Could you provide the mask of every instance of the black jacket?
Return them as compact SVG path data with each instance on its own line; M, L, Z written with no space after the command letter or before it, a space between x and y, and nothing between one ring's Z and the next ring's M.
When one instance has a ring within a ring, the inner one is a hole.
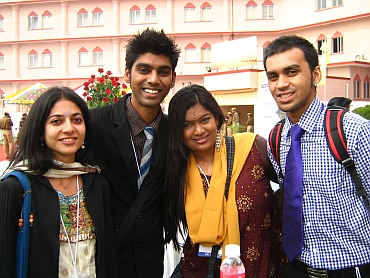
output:
M121 245L117 247L119 271L119 276L132 278L139 277L145 278L149 277L160 278L163 274L163 258L164 254L163 237L163 215L161 210L164 181L165 177L167 134L167 118L162 116L158 129L153 148L150 171L143 181L142 188L152 183L152 188L140 212ZM109 182L112 194L112 214L115 230L119 227L138 194L138 187L137 182L138 170L130 136L130 126L126 116L126 97L121 98L117 103L90 110L94 120L94 125L96 136L96 149L94 158L102 167L102 174Z
M32 196L31 209L34 216L34 220L30 235L29 260L28 277L58 277L59 265L59 257L60 243L59 239L60 227L60 209L58 195L46 177L30 177ZM117 266L113 254L115 254L112 223L110 208L110 193L107 181L100 174L90 173L82 175L83 181L83 189L87 206L94 223L96 236L96 273L97 277L117 277ZM23 200L22 197L23 189L17 178L13 177L9 177L0 183L0 277L15 277L15 254L18 225Z

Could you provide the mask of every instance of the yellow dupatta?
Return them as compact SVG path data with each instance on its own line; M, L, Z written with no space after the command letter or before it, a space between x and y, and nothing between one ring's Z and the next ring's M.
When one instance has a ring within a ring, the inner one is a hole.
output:
M225 246L231 243L240 245L240 235L238 219L238 212L235 199L235 185L253 144L256 134L250 133L241 133L233 135L235 142L235 154L232 175L230 184L228 201L225 200L224 194L227 172L227 160L225 139L223 138L220 150L219 152L215 150L211 182L206 199L202 184L202 180L194 157L192 153L190 155L187 170L187 190L185 202L185 210L189 233L192 242L201 244L205 246L210 246L222 244Z

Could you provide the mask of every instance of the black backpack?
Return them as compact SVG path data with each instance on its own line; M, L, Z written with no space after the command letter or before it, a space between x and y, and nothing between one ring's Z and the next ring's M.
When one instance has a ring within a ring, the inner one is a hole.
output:
M337 106L329 106L325 113L325 122L324 126L327 143L332 155L338 163L342 164L349 173L355 185L357 194L362 200L370 204L369 199L356 170L354 162L348 154L347 143L343 128L343 117L347 110L345 108ZM280 149L281 133L286 120L283 119L274 126L269 135L269 144L275 160L280 167ZM283 179L282 172L280 168L280 177Z

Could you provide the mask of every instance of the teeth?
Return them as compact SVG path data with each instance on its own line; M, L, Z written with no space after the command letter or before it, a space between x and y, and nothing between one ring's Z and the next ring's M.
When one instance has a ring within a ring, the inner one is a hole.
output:
M279 96L282 98L286 98L291 96L292 94L293 96L293 93L289 93L287 94L283 94Z
M72 138L66 138L62 140L65 141L69 142L75 140Z
M160 91L158 90L144 89L145 92L152 94L156 94Z

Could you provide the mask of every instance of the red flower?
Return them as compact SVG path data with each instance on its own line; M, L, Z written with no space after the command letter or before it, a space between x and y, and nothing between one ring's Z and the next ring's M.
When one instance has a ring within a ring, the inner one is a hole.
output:
M102 68L98 68L98 72L101 73L105 72L104 71Z
M97 78L97 79L100 84L103 84L105 82L104 78Z
M91 96L87 96L87 101L92 101L92 97Z
M109 99L105 97L101 100L103 100L103 102L108 103Z
M116 97L113 99L113 102L118 102L119 99Z
M110 88L109 90L108 88L106 91L106 95L107 93L109 95L111 92Z
M95 79L95 75L91 75L91 79Z
M120 84L115 80L113 80L112 83L113 86L119 86Z
M84 85L86 87L91 83L87 82L84 82L83 86Z
M85 92L82 94L85 98L87 96L87 92Z
M113 73L111 71L107 71L106 73L107 75L111 75Z
M122 88L124 89L128 89L127 88L126 84L122 84Z

